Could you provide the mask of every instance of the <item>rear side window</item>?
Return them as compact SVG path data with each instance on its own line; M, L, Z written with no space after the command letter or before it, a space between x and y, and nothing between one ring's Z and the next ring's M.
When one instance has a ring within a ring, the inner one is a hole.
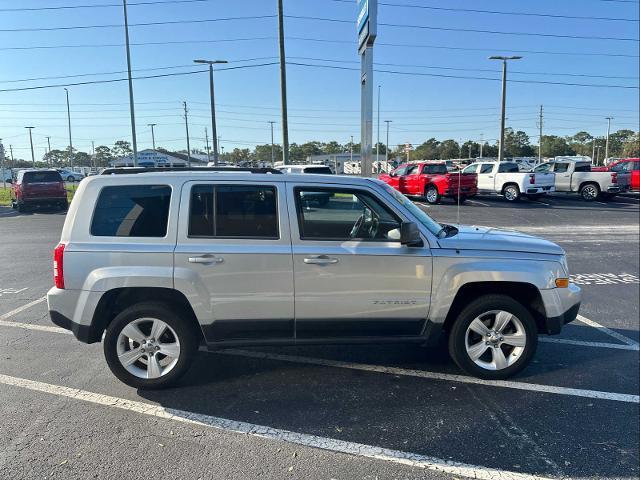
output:
M93 236L135 237L162 237L166 236L171 192L171 188L166 185L127 185L125 186L109 186L102 189L97 202L92 221L90 231Z
M591 170L591 165L587 163L583 163L585 164L576 164L575 171L578 172L590 172Z
M444 174L448 173L448 171L446 165L442 164L435 164L431 165L425 165L423 168L423 173L430 174Z
M499 166L498 172L501 173L515 173L519 172L519 168L517 164L518 163L501 163Z
M44 171L40 172L25 172L23 176L22 183L54 183L63 181L61 176L58 172L48 171Z
M274 239L279 239L276 189L272 186L246 185L194 185L191 192L188 234L191 237L220 238L251 238Z

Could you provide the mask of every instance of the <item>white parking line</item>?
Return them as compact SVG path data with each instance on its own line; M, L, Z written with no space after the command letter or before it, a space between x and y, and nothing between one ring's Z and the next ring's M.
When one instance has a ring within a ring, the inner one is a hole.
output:
M4 314L0 315L0 321L5 320L21 312L46 300L46 297L42 297L40 298L35 300L24 305Z
M282 442L383 461L460 476L488 480L551 480L544 477L466 464L418 454L330 438L300 433L181 410L100 394L88 391L24 379L0 374L0 384L7 385L111 408L116 408L157 418L246 435Z
M597 329L606 334L628 345L638 347L639 343L632 339L610 329L594 321L582 316L583 315L577 315L577 320L585 324Z
M475 200L467 199L467 203L478 204L479 204L486 207L490 207L490 205L486 203Z
M251 358L273 360L314 365L337 368L343 368L361 371L380 373L462 383L538 392L597 399L617 401L629 403L640 403L640 396L636 395L555 386L512 381L503 381L485 380L460 375L441 373L419 370L357 363L300 356L288 355L232 349L215 352L222 354L243 356Z
M583 346L601 348L606 348L623 350L634 351L639 351L640 347L636 344L636 345L623 344L619 344L600 342L596 342L582 341L567 339L562 339L547 337L542 337L537 341L547 343L565 344L579 346Z

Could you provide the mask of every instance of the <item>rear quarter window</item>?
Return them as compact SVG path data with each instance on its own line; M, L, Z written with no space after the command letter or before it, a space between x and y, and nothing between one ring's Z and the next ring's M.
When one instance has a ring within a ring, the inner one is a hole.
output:
M93 236L133 237L162 237L166 236L171 194L171 187L167 185L127 185L125 186L107 186L102 189L98 198L91 223L90 232Z
M498 173L517 173L519 172L519 168L517 163L503 163L499 165Z
M61 176L58 172L46 171L41 172L25 172L23 176L22 183L57 183L63 181Z
M576 172L591 172L591 165L589 164L576 164L575 171Z

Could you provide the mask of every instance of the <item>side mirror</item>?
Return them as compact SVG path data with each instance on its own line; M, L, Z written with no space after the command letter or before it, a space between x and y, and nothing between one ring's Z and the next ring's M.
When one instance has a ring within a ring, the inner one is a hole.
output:
M400 243L409 247L422 247L423 243L417 226L414 222L403 222L400 226Z

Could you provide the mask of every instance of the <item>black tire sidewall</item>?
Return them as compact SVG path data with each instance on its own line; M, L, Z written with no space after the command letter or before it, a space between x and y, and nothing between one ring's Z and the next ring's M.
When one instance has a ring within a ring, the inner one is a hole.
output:
M522 304L507 295L485 295L471 302L458 316L449 334L449 353L457 365L468 374L479 378L491 380L500 380L508 378L523 370L529 363L536 351L538 339L537 325L532 315ZM484 369L473 362L466 352L465 341L466 331L469 325L477 316L491 310L503 310L513 314L522 322L527 336L527 344L520 359L510 366L500 371L493 371Z
M153 302L151 303L140 303L127 308L115 317L107 327L103 343L103 347L105 358L110 369L115 376L124 383L132 387L140 389L156 389L168 387L173 384L189 369L198 347L198 337L194 327L169 305ZM128 372L120 362L117 356L117 342L119 334L126 325L135 319L143 317L156 318L168 324L177 334L180 344L180 356L178 362L170 372L158 379L141 379Z

